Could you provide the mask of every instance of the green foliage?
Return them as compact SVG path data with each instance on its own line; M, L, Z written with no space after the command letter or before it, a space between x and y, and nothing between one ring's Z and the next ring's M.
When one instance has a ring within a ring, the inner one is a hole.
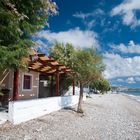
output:
M96 50L90 49L83 50L85 49L81 49L76 51L76 57L74 70L76 74L76 79L81 83L84 85L88 84L90 81L95 80L101 77L102 73L103 69L104 71L104 66L102 62L102 57L96 53Z
M64 45L65 44L61 43L55 42L53 49L52 47L50 51L50 56L51 56L55 59L59 61L61 63L71 68L75 67L74 66L75 56L75 50L73 46L71 46L73 45L68 43Z
M71 68L75 73L74 77L75 77L76 80L84 85L88 84L88 83L94 79L99 79L97 78L101 77L101 74L105 67L104 66L102 62L102 56L97 53L95 49L91 48L87 49L75 49L72 44L66 43L68 44L62 44L57 42L53 45L55 46L50 50L50 56L54 57L57 60L61 63Z
M64 65L68 67L73 69L74 65L75 55L75 51L72 45L68 43L65 46L63 43L55 42L54 45L55 46L50 49L50 56L54 58L56 60L57 60ZM68 75L64 75L64 74L60 76L60 84L62 88L61 87L60 92L62 95L63 91L67 90L69 86L70 86L72 82L72 77L73 79L72 75L66 74Z
M95 49L91 48L87 49L75 49L72 45L67 43L66 45L56 42L53 49L51 49L50 54L61 63L64 64L69 67L74 71L74 75L71 75L72 78L76 78L75 79L80 85L80 94L78 106L77 111L79 113L83 113L82 105L83 93L83 89L84 85L86 85L90 83L91 81L96 80L102 77L102 73L105 67L102 62L102 56L97 53Z
M21 58L24 57L28 55L28 48L29 48L34 44L31 40L31 35L35 33L36 31L40 29L45 25L47 24L47 20L49 16L53 13L56 13L56 5L50 0L1 0L0 3L0 63L0 69L11 68L15 69L21 67L22 67Z
M106 92L111 90L111 88L109 82L105 79L99 79L101 80L97 80L90 83L90 88L93 89L100 91L102 94Z

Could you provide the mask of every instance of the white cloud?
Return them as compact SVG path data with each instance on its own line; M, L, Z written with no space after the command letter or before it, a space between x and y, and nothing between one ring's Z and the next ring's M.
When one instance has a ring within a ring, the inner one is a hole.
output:
M55 32L53 32L46 30L41 31L36 34L36 38L41 39L42 41L42 39L46 40L50 43L54 43L52 42L57 41L65 44L66 43L70 43L74 45L76 47L82 47L80 48L95 46L93 47L99 48L99 44L97 38L98 40L98 35L94 32L89 30L85 30L85 31L78 29L80 28L74 28L76 29L71 29L67 31Z
M121 4L112 9L111 14L113 16L118 15L122 15L122 19L124 24L127 25L131 26L133 28L140 25L140 19L137 18L136 15L137 10L140 10L140 0L124 0Z
M129 45L126 45L122 43L118 45L112 44L109 46L112 48L116 51L118 51L124 53L133 53L140 54L140 44L135 44L134 41L131 40L128 44Z
M73 13L73 17L81 19L84 24L88 29L91 29L98 23L96 22L97 18L101 18L103 17L101 16L105 15L105 13L102 9L98 8L94 10L94 11L86 13L80 12L78 12L74 14ZM101 19L101 23L102 21L102 19Z
M91 22L85 22L85 25L87 25L88 29L92 29L92 28L96 23L96 21L94 20L89 21Z
M106 65L106 69L104 73L105 77L109 79L120 77L125 77L140 76L140 56L136 56L132 58L124 58L117 54L115 54L105 53L104 56L104 62Z
M98 8L99 9L97 9L92 12L86 13L80 12L76 12L78 13L73 14L74 17L79 18L84 20L85 19L89 17L92 17L100 15L104 15L105 14L103 10Z
M135 81L138 82L140 82L140 77L135 77Z
M140 82L140 77L138 76L134 76L132 77L124 77L115 79L116 82L121 83L126 83L133 84L139 82Z
M49 51L50 46L46 45L46 42L44 42L38 38L39 39L34 39L35 43L36 44L32 47L35 49L40 52L42 52L48 54L48 49Z
M120 82L124 82L124 80L120 78L119 78L115 81Z
M130 77L126 79L126 83L133 84L131 83L136 83L135 79L133 78L135 77Z
M46 46L46 45L43 41L39 39L39 40L36 41L36 45L37 47L40 46Z
M93 13L87 13L80 12L73 14L73 17L80 18L80 19L84 19L90 16L93 16Z
M99 15L104 15L105 13L102 9L98 8L94 11L94 14L98 16Z

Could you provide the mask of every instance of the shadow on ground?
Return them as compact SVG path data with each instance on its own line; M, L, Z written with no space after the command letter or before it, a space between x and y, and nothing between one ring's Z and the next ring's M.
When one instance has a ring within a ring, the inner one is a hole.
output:
M70 107L66 107L62 109L67 110L69 110L77 113L77 110L74 108Z

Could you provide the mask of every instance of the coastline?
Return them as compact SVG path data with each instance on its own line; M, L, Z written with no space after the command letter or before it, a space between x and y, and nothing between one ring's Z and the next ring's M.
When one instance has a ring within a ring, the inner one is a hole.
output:
M130 99L137 101L139 104L140 102L140 96L132 95L133 94L128 94L124 92L120 92L122 93L117 93L123 95L129 98Z
M85 111L84 115L77 114L74 110L76 110L77 106L75 106L71 109L63 109L59 111L44 116L19 125L14 126L9 123L4 124L0 126L0 139L3 140L6 138L9 139L27 139L25 138L33 139L50 140L63 139L72 140L70 139L81 140L85 140L83 139L90 140L124 140L129 139L136 140L140 139L140 103L133 100L126 96L119 94L106 94L104 95L92 95L91 94L92 98L88 98L83 104L84 111Z

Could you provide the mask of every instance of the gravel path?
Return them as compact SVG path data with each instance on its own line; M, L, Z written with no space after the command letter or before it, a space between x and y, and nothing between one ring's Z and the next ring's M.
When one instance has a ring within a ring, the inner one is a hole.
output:
M84 115L77 114L74 110L68 109L64 109L36 119L14 126L9 123L6 123L0 126L0 140L140 140L140 103L136 102L137 101L132 100L125 96L117 94L108 94L106 95L93 95L92 98L87 99L84 103L83 106L85 113Z

